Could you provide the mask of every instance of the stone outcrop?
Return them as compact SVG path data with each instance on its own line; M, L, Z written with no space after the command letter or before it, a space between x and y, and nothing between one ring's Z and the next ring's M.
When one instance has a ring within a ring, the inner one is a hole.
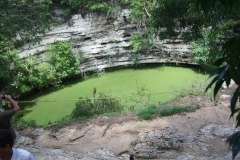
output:
M136 141L131 142L132 154L136 159L162 159L166 160L170 159L183 160L193 160L197 159L202 160L219 160L230 159L232 153L228 150L222 150L222 153L215 154L216 151L212 152L218 143L223 143L229 135L236 131L234 125L222 125L211 123L207 125L202 127L198 132L194 132L184 133L180 131L174 126L170 126L160 130L156 129L150 131L140 132ZM20 136L17 140L16 147L23 148L33 153L38 160L56 159L67 160L73 160L77 159L82 160L128 160L130 156L129 151L125 154L117 155L105 148L99 148L88 152L74 151L78 148L69 150L62 148L47 147L39 146L36 137L32 138L24 136ZM57 134L62 134L60 141L66 138L66 135L60 132ZM35 134L35 129L31 134Z
M19 50L21 59L30 55L36 55L40 59L44 59L44 53L46 49L46 45L58 41L69 41L73 44L73 49L76 54L82 54L83 58L80 66L82 71L99 70L106 68L133 64L131 57L131 52L130 41L131 35L137 32L137 28L135 24L130 23L125 19L129 17L129 10L123 10L118 14L117 19L110 21L104 16L89 14L83 18L80 14L73 15L71 19L67 22L52 28L51 31L43 35L40 43L33 45L27 44ZM155 39L155 46L148 54L142 55L138 55L138 63L192 63L189 57L189 53L191 50L190 46L178 39L174 40L159 40Z
M226 158L227 159L230 157L231 153L224 153L218 155L210 152L210 150L216 146L211 145L220 141L225 141L231 134L235 132L235 128L233 124L232 126L227 125L209 124L202 128L196 133L192 132L186 133L182 133L174 127L167 127L162 130L155 130L142 133L139 134L139 139L132 143L133 148L135 157L146 159L162 158L165 159L207 159L222 159ZM206 156L200 156L204 154Z

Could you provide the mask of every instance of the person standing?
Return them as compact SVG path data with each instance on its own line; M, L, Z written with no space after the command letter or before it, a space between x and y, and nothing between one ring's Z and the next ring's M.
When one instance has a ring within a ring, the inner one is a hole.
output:
M19 148L17 148L13 147L15 140L15 139L12 134L10 130L6 129L0 129L0 160L35 160L35 158L32 153L31 153L26 150Z
M10 131L12 134L15 141L16 135L14 128L13 130L12 123L12 118L14 114L20 110L18 103L14 100L13 99L10 95L4 95L0 94L0 100L2 103L0 105L1 106L0 117L0 129L6 129L10 130ZM8 105L3 103L4 102L7 101L7 103L9 103L10 107L10 109L6 109L6 106L3 110L3 107L6 105Z

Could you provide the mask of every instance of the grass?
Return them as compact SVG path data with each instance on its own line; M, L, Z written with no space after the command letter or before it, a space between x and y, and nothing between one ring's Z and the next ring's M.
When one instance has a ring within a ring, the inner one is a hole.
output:
M36 103L26 104L25 106L28 113L24 116L24 120L35 120L38 125L46 125L49 123L53 123L61 119L66 116L71 114L79 97L85 97L92 98L94 87L96 90L97 94L101 92L108 96L117 97L122 104L128 108L124 110L132 110L131 108L137 109L139 106L146 105L150 102L155 104L166 102L179 96L179 91L189 88L198 81L204 81L207 79L207 75L200 74L189 68L175 67L155 67L157 68L137 69L127 69L110 72L106 72L102 75L98 77L89 77L82 81L62 87L61 89L43 94L36 98L30 99L36 101ZM42 102L44 101L52 101L50 102Z
M152 104L146 107L142 108L141 108L137 110L137 115L143 119L148 120L152 119L156 116L157 110L157 109L156 105Z
M141 118L145 120L149 120L154 118L158 116L170 116L172 115L181 113L186 112L191 112L196 111L194 110L201 108L198 105L194 106L173 106L165 108L157 107L153 104L149 105L140 109L137 111L137 115Z
M174 106L167 108L163 108L158 110L158 114L161 116L169 116L180 113L185 112L191 112L195 111L195 110L200 108L200 107L196 105L197 106Z

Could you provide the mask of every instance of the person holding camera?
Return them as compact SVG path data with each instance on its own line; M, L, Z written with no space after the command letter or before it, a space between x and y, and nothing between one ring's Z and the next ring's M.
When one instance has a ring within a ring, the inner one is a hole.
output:
M0 114L0 129L8 129L11 133L15 141L16 138L16 134L15 131L12 126L12 118L14 114L20 110L18 103L15 101L13 99L10 95L4 95L0 94L0 100L2 103L0 105L1 109ZM8 103L10 107L10 109L4 106L8 105L5 103Z
M34 155L26 150L20 148L16 148L14 147L14 143L16 139L16 134L14 129L12 126L12 118L14 114L20 110L18 103L9 95L4 95L0 94L0 141L0 160L35 160L35 159ZM7 107L8 105L9 107L9 108Z

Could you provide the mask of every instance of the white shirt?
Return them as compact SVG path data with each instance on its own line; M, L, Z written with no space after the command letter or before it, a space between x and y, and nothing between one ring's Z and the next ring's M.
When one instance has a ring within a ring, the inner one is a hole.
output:
M23 149L17 148L12 148L13 153L12 156L11 160L35 160L34 155L29 152Z

